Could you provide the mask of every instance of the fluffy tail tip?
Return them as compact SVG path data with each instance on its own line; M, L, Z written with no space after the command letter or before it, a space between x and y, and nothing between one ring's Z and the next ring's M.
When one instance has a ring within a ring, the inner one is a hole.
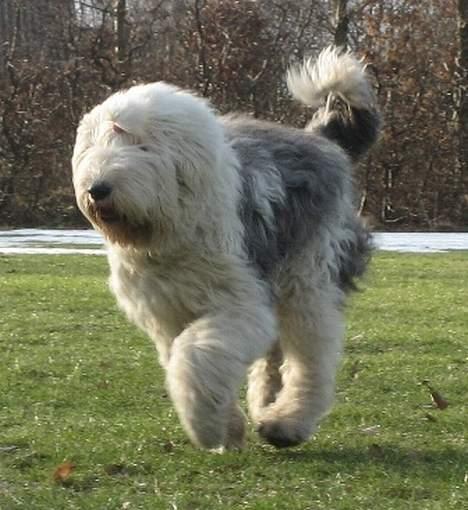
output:
M350 53L335 47L329 47L323 50L315 62L310 59L304 61L302 65L290 69L286 75L288 88L292 95L301 102L317 109L306 130L318 132L340 145L353 159L357 159L365 153L377 139L381 124L380 115L377 108L375 96L366 72L366 65ZM341 108L340 103L344 103L347 107ZM326 106L320 106L326 100Z
M368 108L374 101L374 96L367 79L366 66L362 61L357 59L353 54L336 47L330 46L322 51L315 62L310 58L305 60L301 65L290 68L286 75L288 89L294 98L307 105L317 107L331 92L353 107L360 108Z

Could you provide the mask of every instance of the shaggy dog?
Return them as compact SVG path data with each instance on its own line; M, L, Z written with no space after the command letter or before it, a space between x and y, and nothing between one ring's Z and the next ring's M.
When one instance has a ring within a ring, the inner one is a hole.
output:
M308 439L333 400L335 375L344 335L343 305L345 297L364 270L370 254L370 239L353 208L352 165L376 140L380 120L363 64L350 54L331 47L322 52L315 64L308 60L287 74L288 89L297 100L318 110L304 131L240 116L218 117L206 100L163 82L135 86L111 96L85 116L79 125L73 159L73 179L78 205L90 222L106 239L111 275L109 284L122 310L153 339L167 378L167 387L182 425L195 445L208 449L242 447L246 421L238 403L238 390L247 375L249 414L262 438L278 447L294 446Z

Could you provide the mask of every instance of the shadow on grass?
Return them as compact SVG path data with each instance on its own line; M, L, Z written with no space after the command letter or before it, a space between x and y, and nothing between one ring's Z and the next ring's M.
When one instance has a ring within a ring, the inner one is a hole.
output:
M394 470L398 471L420 469L425 471L427 476L433 476L439 478L441 471L453 470L458 467L461 471L468 463L468 453L457 449L451 448L437 450L433 449L411 448L406 449L392 444L380 445L376 443L363 448L350 447L335 449L305 450L293 450L273 452L269 452L268 457L277 461L281 458L289 461L295 461L305 464L313 464L336 472L363 467L368 467L371 463L388 471Z

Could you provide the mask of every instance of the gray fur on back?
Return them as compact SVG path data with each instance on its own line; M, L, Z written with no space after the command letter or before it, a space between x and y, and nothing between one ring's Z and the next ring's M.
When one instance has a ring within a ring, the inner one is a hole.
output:
M225 122L226 134L241 163L241 174L243 182L243 196L240 206L240 214L245 227L245 245L252 263L264 278L282 267L288 258L319 236L323 229L335 224L341 208L341 201L351 199L345 196L352 193L350 160L336 144L317 134L241 117L226 117ZM340 246L336 253L339 270L335 277L343 291L354 288L353 279L364 271L369 251L368 236L357 218L351 217L344 228L352 231L345 246Z

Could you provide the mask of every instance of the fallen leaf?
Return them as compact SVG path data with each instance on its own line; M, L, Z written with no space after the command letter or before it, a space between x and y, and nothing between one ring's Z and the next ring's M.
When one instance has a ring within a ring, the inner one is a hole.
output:
M60 483L66 481L70 476L76 467L76 465L72 463L67 461L59 465L56 469L53 476L55 482Z
M425 380L424 380L422 384L426 386L429 390L430 391L433 404L433 407L435 407L440 410L445 410L448 406L449 405L447 400L437 391L430 385L429 381Z
M436 391L432 391L431 394L433 401L434 404L438 409L443 410L447 408L449 404L447 400L439 393Z

